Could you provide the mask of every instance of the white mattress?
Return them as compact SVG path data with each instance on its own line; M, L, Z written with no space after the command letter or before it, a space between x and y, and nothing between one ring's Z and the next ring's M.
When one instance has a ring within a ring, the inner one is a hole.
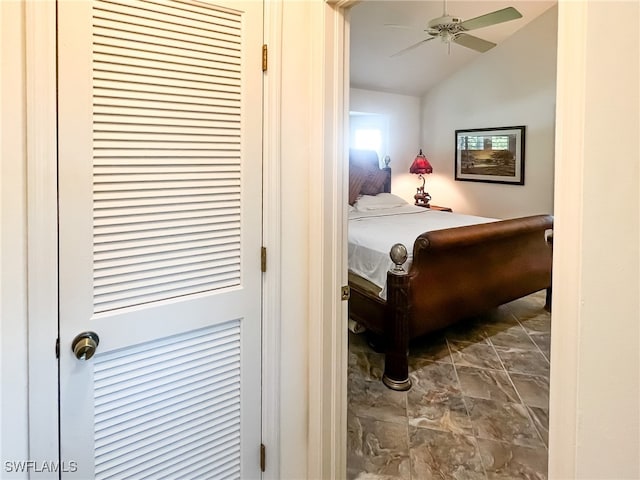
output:
M358 211L349 212L348 239L348 267L350 271L366 279L382 289L380 294L381 298L386 298L386 280L387 272L393 265L389 255L390 248L396 243L403 243L407 249L409 257L405 265L405 269L409 269L412 259L413 245L417 237L424 232L496 221L496 219L431 210L411 205L406 205L398 207L364 212Z

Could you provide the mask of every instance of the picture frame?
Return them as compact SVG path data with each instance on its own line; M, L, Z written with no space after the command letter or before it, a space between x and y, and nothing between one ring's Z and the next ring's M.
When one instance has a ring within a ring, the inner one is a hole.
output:
M483 128L460 130L455 130L455 180L518 185L524 185L525 177L525 140L526 126L512 126L508 127Z

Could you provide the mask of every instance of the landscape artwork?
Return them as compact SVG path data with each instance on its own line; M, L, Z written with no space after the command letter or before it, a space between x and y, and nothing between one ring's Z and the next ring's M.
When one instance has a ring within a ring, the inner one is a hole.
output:
M525 126L486 128L480 129L456 130L455 180L524 185L524 168Z

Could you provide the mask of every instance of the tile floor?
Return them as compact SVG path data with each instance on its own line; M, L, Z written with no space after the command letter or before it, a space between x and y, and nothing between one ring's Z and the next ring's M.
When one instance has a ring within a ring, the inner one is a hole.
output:
M383 368L383 355L375 352L368 346L365 336L349 333L348 414L347 479L449 479L464 480L547 479L549 354L551 317L544 309L544 292L538 292L412 344L409 365L413 388L407 392L395 392L385 387L380 380Z

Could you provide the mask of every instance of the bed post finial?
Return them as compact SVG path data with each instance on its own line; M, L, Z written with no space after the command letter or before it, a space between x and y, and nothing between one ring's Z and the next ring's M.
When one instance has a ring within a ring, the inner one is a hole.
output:
M384 384L391 389L402 391L410 389L411 383L408 374L408 361L407 354L409 338L409 275L403 266L408 257L407 248L399 243L392 246L390 256L395 265L387 274L387 318L385 329L386 344L384 373L382 379Z
M400 243L396 243L391 247L390 254L391 259L394 264L394 266L391 271L397 273L406 272L403 266L406 261L408 257L408 253L406 247Z

